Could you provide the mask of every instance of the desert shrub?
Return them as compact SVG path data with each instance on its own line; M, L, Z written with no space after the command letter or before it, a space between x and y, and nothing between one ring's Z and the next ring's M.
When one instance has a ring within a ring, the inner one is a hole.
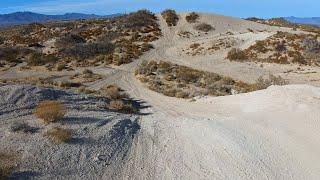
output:
M236 61L242 61L248 59L248 58L245 52L239 49L235 48L234 48L230 50L227 55L227 59Z
M10 129L13 133L14 132L32 133L35 133L37 130L37 128L29 126L27 123L16 123L14 124L10 127Z
M257 90L265 89L272 85L277 85L282 86L288 84L288 82L280 76L275 76L270 74L268 79L264 79L263 77L259 77L256 82L255 85Z
M46 136L52 141L57 144L65 143L69 142L72 138L72 130L68 129L65 129L56 127L46 132L45 136Z
M176 26L179 19L179 18L175 10L167 9L168 10L164 10L161 14L162 16L165 20L169 27L170 26Z
M265 47L267 46L266 41L256 41L256 44L250 47L251 48L257 51L257 52L261 52L264 53L268 52L268 49Z
M82 86L82 84L78 82L65 81L61 81L63 82L60 82L59 86L63 88L69 88L76 87L77 88Z
M120 37L121 37L122 34L120 32L114 31L110 31L108 32L103 34L99 36L97 40L100 42L110 42Z
M197 25L194 27L194 28L199 31L208 32L216 29L213 28L215 27L213 27L209 24L205 23L201 23Z
M5 48L1 48L0 51L0 59L4 60L8 62L19 62L18 58L19 54L19 53L18 49L7 47Z
M86 75L93 75L93 71L89 69L85 69L85 71L84 69L82 73Z
M125 113L136 113L137 111L137 110L132 104L127 102L127 103L122 100L114 100L110 101L110 102L108 106L111 110L119 111Z
M66 108L61 102L57 101L51 101L48 100L40 102L36 108L35 113L36 116L44 121L45 124L49 124L50 123L55 122L63 118L66 113Z
M320 42L316 39L309 38L305 38L303 41L302 46L303 44L303 46L308 52L313 53L319 53L320 51Z
M188 67L161 61L160 62L150 61L149 63L145 62L136 70L136 75L140 81L147 84L148 88L152 90L163 94L167 96L181 98L190 98L199 95L207 95L220 96L229 95L233 93L232 89L236 90L239 93L248 92L252 90L251 85L243 82L241 83L236 81L229 77L225 77L218 74L209 72L201 71Z
M141 27L154 26L158 26L156 22L156 16L151 12L147 10L140 10L134 13L131 13L127 15L122 17L119 21L118 26L120 26L120 28L139 29L143 28Z
M113 44L109 42L104 42L102 43L96 43L82 44L78 44L71 48L70 48L63 50L63 54L66 56L74 57L80 60L86 59L88 58L92 58L96 56L104 54L104 55L111 54L113 51L115 47L114 44Z
M282 42L280 43L279 43L275 46L275 50L278 52L282 52L287 50L287 49L284 43Z
M37 66L44 65L50 63L56 63L58 60L58 58L53 55L43 55L45 54L34 52L36 53L32 53L29 57L27 63L29 64L27 65L33 66Z
M6 39L4 37L0 36L0 45L4 44L4 43Z
M119 87L115 85L109 85L105 87L104 87L102 91L102 94L109 98L114 100L117 99L121 99L127 97Z
M66 69L66 65L64 64L58 64L57 67L57 71L61 71L65 69Z
M73 46L77 44L85 43L86 41L82 36L75 34L66 34L68 35L63 36L60 38L56 40L55 45L60 48L64 48Z
M9 178L17 167L17 166L19 159L18 155L11 153L0 152L0 180L4 180L9 179Z
M189 14L186 16L186 21L190 23L194 23L199 19L199 15L197 13L193 12Z

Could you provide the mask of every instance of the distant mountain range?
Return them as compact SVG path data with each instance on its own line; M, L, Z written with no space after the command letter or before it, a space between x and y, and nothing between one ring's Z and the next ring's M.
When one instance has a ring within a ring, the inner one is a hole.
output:
M307 24L312 25L320 26L320 17L303 18L296 17L290 16L292 17L285 17L286 20L293 23L303 24Z
M4 14L0 15L0 26L6 26L24 24L39 22L39 23L53 21L70 20L87 19L104 18L120 16L122 14L115 14L103 16L101 16L93 14L70 13L69 13L62 15L47 15L30 12L14 12L16 13Z

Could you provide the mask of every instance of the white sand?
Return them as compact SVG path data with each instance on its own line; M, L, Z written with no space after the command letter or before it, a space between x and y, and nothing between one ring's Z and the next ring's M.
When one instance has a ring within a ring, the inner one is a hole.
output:
M185 22L183 13L177 27L168 28L163 19L159 16L160 23L164 36L154 43L155 48L133 63L121 66L114 69L93 68L96 73L107 75L104 79L88 84L93 88L98 89L107 84L117 84L127 91L134 98L146 102L150 107L143 110L146 115L140 117L139 124L141 128L132 140L127 136L130 132L113 141L106 134L110 134L115 127L108 123L104 129L95 130L96 124L88 125L91 132L84 137L101 138L107 142L92 146L59 147L58 152L62 153L65 147L69 152L73 150L70 163L60 159L57 154L49 153L49 161L58 167L50 165L48 174L38 176L39 179L50 179L59 173L58 179L189 179L298 179L320 179L320 130L320 88L307 85L290 85L282 87L274 86L262 91L223 97L206 97L200 98L194 102L165 96L147 89L134 76L134 69L144 60L163 60L230 76L234 78L252 82L260 75L280 74L289 69L297 69L295 65L285 65L265 64L263 69L259 64L230 62L224 59L227 50L223 50L217 54L195 57L179 56L179 48L189 45L194 42L210 41L221 37L220 33L230 31L235 34L230 36L239 38L239 47L247 47L255 41L266 38L281 28L266 26L238 19L215 15L202 14L200 21L212 24L217 29L207 35L203 34L187 39L183 39L177 35L179 31L186 30L195 33L191 25ZM104 120L104 116L111 116L114 124L121 122L127 117L120 114L116 115L109 112L92 112L81 109L72 112L78 116L96 116ZM101 151L101 146L105 153L116 152L116 156L107 162L112 166L101 166L93 163L94 155ZM320 78L315 74L311 77L307 74L291 74L287 76L292 83L298 82L317 85L318 81L311 81L311 78ZM9 114L2 125L8 123L10 119L17 120L15 114ZM266 29L268 31L251 33L246 29L251 27L254 31ZM7 136L1 128L1 142ZM63 171L58 171L61 162L65 163ZM34 163L30 163L30 170L37 170ZM84 128L84 125L71 125L72 128ZM304 67L315 71L320 72L318 68ZM36 121L28 115L30 123ZM135 117L131 117L129 122L134 122ZM87 156L75 156L78 154L87 154ZM40 155L39 162L45 162ZM26 170L28 164L24 164Z

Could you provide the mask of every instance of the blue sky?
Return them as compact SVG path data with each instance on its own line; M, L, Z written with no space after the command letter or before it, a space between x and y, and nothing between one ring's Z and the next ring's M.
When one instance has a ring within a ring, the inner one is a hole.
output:
M9 13L19 11L29 11L47 14L62 14L68 12L93 13L103 15L115 13L121 13L134 11L140 9L148 9L154 12L159 12L164 9L168 8L172 8L178 11L188 11L209 12L239 17L249 17L253 16L266 18L271 17L289 16L308 17L320 17L320 0L0 0L0 14Z

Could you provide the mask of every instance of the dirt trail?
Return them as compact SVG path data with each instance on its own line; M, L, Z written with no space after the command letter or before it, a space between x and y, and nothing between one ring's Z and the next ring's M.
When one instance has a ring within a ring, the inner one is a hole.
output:
M238 78L257 77L257 75L269 73L272 68L266 70L258 69L258 65L254 65L226 62L222 62L222 57L217 57L212 60L208 57L191 58L187 59L176 56L172 53L172 49L191 40L182 40L177 37L177 32L187 26L183 20L179 22L178 27L168 28L163 20L159 15L159 20L164 37L154 43L155 48L133 63L121 67L115 70L105 79L91 85L96 89L106 84L116 83L128 92L132 97L145 101L150 107L143 110L143 113L150 114L141 117L140 121L141 129L131 149L129 160L120 179L320 179L320 160L317 154L320 150L319 132L320 116L320 89L311 86L301 85L291 85L283 87L272 87L262 91L234 96L200 99L195 102L163 96L144 87L134 76L134 69L144 60L164 60L200 69L226 74ZM238 37L250 38L241 46L248 46L256 40L267 37L271 34L262 33L261 35L243 34ZM226 27L235 31L244 31L248 26L254 29L265 28L257 24L249 22L241 22L242 26ZM227 22L239 21L241 20L218 16L214 16L215 25ZM217 32L210 34L205 38L212 39L218 37L218 33L225 31L227 29L219 26ZM209 16L205 15L204 20L211 22ZM202 39L195 38L191 41L197 41Z

